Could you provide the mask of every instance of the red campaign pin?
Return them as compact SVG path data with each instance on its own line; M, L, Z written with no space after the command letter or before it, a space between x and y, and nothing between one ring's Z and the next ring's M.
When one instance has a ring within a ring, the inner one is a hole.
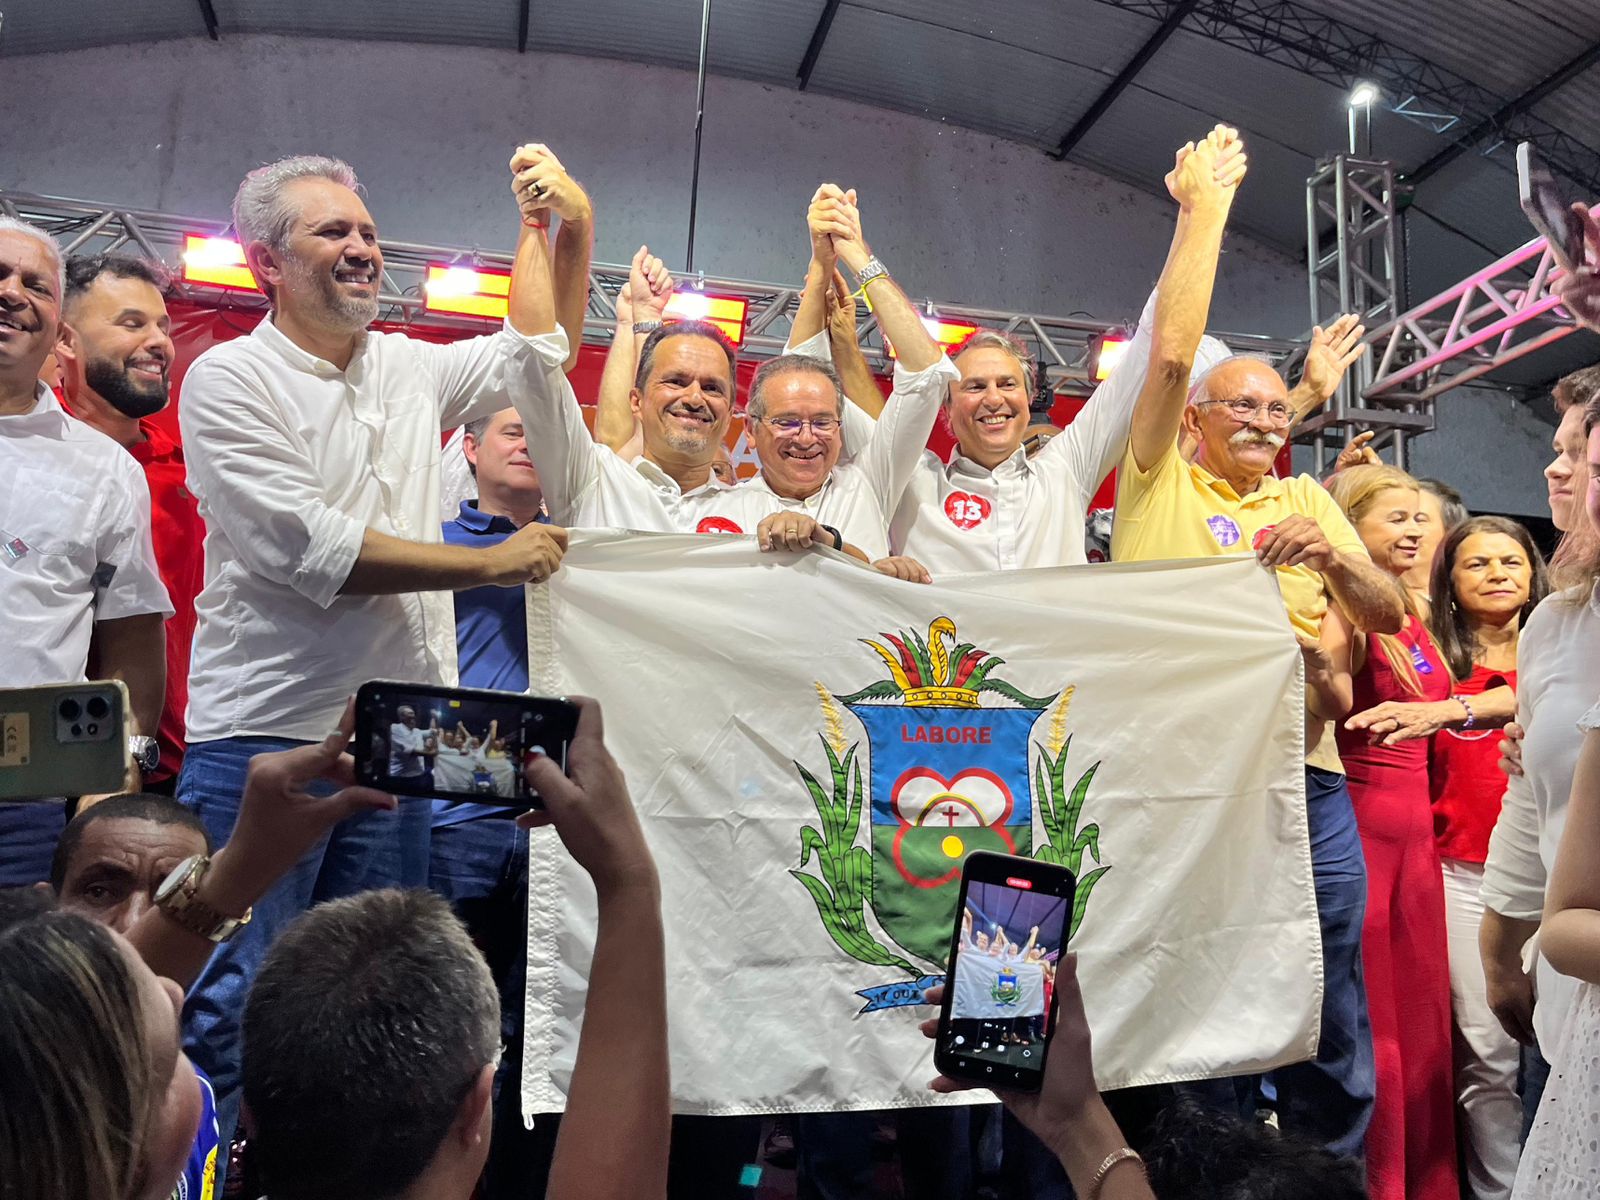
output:
M1276 529L1276 524L1266 526L1261 529L1253 536L1252 543L1253 548L1259 553L1264 543Z
M743 530L737 523L727 517L713 516L700 519L695 531L700 534L742 534Z
M986 497L973 493L962 491L954 491L945 499L944 510L947 517L956 527L969 531L988 519L992 512L992 505Z

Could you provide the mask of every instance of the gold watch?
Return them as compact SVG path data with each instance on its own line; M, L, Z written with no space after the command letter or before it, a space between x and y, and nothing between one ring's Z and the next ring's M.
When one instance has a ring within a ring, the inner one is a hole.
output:
M210 855L198 854L181 861L156 890L153 903L181 927L190 932L219 944L228 940L250 921L254 909L248 909L240 918L223 914L198 898L198 888L211 864Z

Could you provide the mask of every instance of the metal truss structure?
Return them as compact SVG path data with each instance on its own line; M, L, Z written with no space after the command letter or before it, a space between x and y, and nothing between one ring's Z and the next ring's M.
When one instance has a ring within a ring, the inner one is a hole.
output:
M1578 328L1549 287L1554 261L1545 239L1536 238L1367 335L1376 356L1372 377L1366 384L1364 395L1373 404L1431 411L1435 397L1567 336Z
M1279 0L1097 0L1157 21L1159 38L1170 20L1215 40L1296 69L1347 91L1360 81L1377 83L1395 113L1444 135L1457 130L1453 150L1482 145L1492 153L1524 140L1535 142L1547 162L1593 193L1600 194L1600 153L1528 111L1544 96L1600 59L1600 47L1589 47L1523 96L1507 101L1479 84L1376 37L1314 11L1309 5ZM1431 163L1422 168L1430 173L1438 167Z
M180 258L184 235L232 236L225 222L116 207L98 203L0 190L0 212L27 220L53 233L66 253L129 252L160 260L174 270L174 293L187 302L214 307L264 312L266 300L258 293L183 283ZM1095 339L1124 328L1098 320L990 310L953 303L922 301L929 317L1005 330L1034 350L1043 380L1054 394L1086 395L1093 389L1091 351ZM481 333L485 320L427 311L423 289L428 266L442 264L508 271L513 257L503 251L385 242L380 321ZM742 355L763 359L782 353L799 303L798 287L698 276L678 284L718 295L744 298L749 304ZM627 265L593 265L584 341L608 346L615 328L615 297L628 278ZM1232 349L1264 356L1277 365L1287 365L1303 347L1301 342L1248 334L1217 333ZM871 364L883 370L889 361L875 317L865 313L857 334Z
M1325 326L1344 313L1356 312L1369 329L1390 326L1399 315L1399 298L1404 288L1402 259L1399 250L1397 194L1393 164L1339 155L1320 165L1307 182L1307 260L1311 323ZM1330 431L1339 435L1340 444L1359 430L1374 430L1379 445L1391 447L1395 461L1404 466L1407 437L1432 428L1431 404L1426 412L1368 408L1361 400L1369 391L1373 367L1368 355L1354 365L1323 412L1301 425L1296 440L1309 442L1313 450L1314 470L1320 475L1328 464Z

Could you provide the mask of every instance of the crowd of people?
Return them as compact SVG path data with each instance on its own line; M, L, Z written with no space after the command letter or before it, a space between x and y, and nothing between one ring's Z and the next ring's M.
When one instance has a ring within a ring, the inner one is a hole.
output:
M0 804L0 1195L26 1200L265 1194L278 1198L734 1196L758 1133L742 1118L670 1118L663 921L656 871L593 702L584 701L565 772L534 749L400 705L381 749L391 774L498 792L520 770L543 810L396 796L356 785L349 754L356 688L374 678L528 691L526 592L558 572L571 527L749 536L780 563L826 549L913 587L958 573L1086 564L1102 530L1091 497L1115 473L1109 557L1122 563L1252 553L1274 574L1305 665L1305 784L1324 994L1316 1057L1266 1074L1098 1096L1072 955L974 927L966 951L1041 969L1059 1019L1042 1092L1007 1096L1003 1139L979 1139L985 1108L794 1117L801 1194L831 1199L869 1194L877 1126L895 1124L908 1195L971 1196L995 1155L1016 1195L1498 1197L1591 1195L1600 1185L1592 1128L1600 1118L1600 630L1600 367L1564 378L1548 495L1562 541L1548 566L1521 524L1469 514L1448 485L1414 479L1353 438L1328 481L1276 474L1293 426L1330 396L1364 348L1354 314L1316 332L1294 389L1270 365L1203 339L1230 209L1249 167L1238 131L1222 125L1178 151L1165 183L1176 207L1172 245L1122 365L1053 437L1031 428L1038 367L1008 335L982 330L948 356L864 233L861 196L823 183L804 214L811 255L787 352L762 364L739 405L736 349L713 324L666 319L674 280L646 247L633 258L589 431L570 381L588 298L593 202L547 146L521 146L508 164L519 229L503 328L445 345L375 330L384 250L351 168L326 156L291 157L248 172L236 193L233 225L270 310L248 335L210 348L187 369L176 442L149 419L168 404L174 353L160 264L110 255L66 259L43 230L0 218L0 460L5 470L0 598L12 621L7 687L110 677L128 686L131 769L118 795ZM518 1108L530 827L548 823L595 883L599 921L582 1032L564 1115L524 1129ZM1582 207L1592 263L1558 284L1573 315L1600 330L1600 223ZM856 341L857 303L868 305L897 357L886 398ZM733 480L725 434L742 416L761 472ZM957 445L946 462L925 449L941 419Z

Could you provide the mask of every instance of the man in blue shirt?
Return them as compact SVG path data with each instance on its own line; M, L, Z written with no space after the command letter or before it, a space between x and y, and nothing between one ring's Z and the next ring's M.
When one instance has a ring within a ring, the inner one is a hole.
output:
M509 1162L527 1143L517 1111L526 950L528 834L514 825L515 809L468 802L435 800L429 871L430 886L448 900L486 956L501 994L502 1030L506 1051L495 1082L495 1133L487 1178L508 1177L522 1168ZM508 408L465 426L462 448L477 482L478 499L462 501L458 517L442 525L446 543L486 548L497 544L528 523L547 523L539 477L528 456L522 423L514 408ZM529 688L525 587L483 586L454 593L460 686L522 692Z

